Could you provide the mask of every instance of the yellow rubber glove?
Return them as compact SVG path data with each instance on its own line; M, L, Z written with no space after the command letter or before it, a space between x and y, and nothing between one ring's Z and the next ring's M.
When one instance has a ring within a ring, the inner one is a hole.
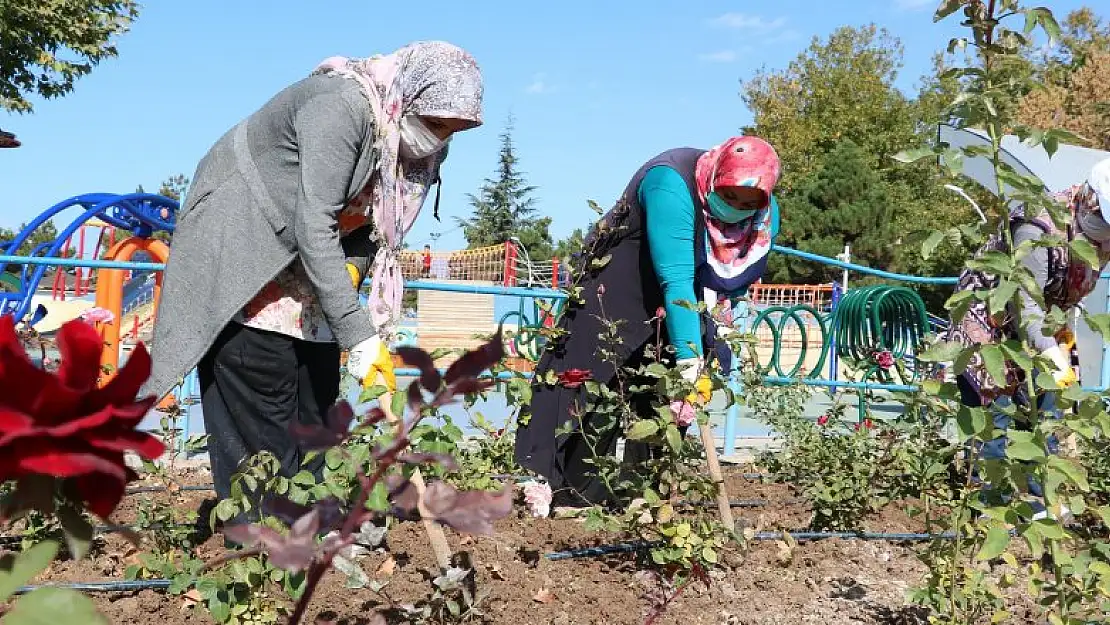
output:
M705 405L710 401L712 394L712 382L708 375L703 371L705 368L702 359L696 358L681 359L676 363L684 379L694 384L695 390L684 399L690 404Z
M382 379L384 384L391 392L396 390L396 379L391 355L385 344L377 335L353 347L348 355L347 368L349 373L362 381L363 387L369 387L379 383L379 375Z
M1057 384L1060 388L1067 388L1077 383L1078 379L1067 353L1058 345L1044 351L1041 355L1053 362L1055 370L1051 372Z
M352 374L361 379L364 388L373 386L378 383L379 375L390 392L396 391L396 378L392 358L387 346L376 335L352 349L348 356L347 368ZM357 267L347 262L346 267L356 290L360 286L363 278Z
M360 287L362 281L362 277L357 267L351 263L347 263L346 268L354 286L356 290Z

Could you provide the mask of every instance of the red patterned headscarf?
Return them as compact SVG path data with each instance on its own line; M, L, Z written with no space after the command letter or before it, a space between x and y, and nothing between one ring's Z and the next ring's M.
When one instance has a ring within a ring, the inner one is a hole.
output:
M779 179L781 166L777 153L769 143L755 136L732 137L701 156L696 165L696 183L705 217L708 268L717 280L704 280L717 285L715 290L732 292L733 286L748 281L743 276L770 252L772 229L772 192ZM756 187L765 194L765 205L751 217L734 224L720 222L708 211L707 198L710 191L727 187Z

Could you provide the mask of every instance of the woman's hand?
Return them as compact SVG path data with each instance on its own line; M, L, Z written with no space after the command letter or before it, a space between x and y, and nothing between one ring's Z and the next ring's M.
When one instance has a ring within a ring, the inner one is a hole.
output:
M363 387L377 385L379 374L390 393L396 390L396 379L391 355L386 345L379 337L375 335L352 348L349 353L347 363L347 371L361 381Z

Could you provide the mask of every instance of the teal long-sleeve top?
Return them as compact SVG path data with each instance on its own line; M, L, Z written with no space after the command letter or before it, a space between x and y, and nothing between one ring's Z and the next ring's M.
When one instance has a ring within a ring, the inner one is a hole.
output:
M680 174L671 167L660 165L649 170L639 185L638 198L645 214L645 229L652 263L663 291L666 328L678 359L701 356L703 349L698 312L676 304L677 301L696 302L698 298L694 291L695 265L694 243L695 237L695 206L688 187ZM779 218L777 201L772 196L772 240L777 235Z

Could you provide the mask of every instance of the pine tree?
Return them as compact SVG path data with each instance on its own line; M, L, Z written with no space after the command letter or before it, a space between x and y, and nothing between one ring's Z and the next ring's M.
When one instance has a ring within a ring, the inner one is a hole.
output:
M518 169L518 160L512 138L513 122L511 116L501 136L501 145L496 176L487 178L478 195L469 195L473 212L470 219L456 218L463 230L469 249L500 244L515 238L519 240L533 261L550 258L553 244L549 231L551 218L538 216L533 193L537 187L527 184L524 176Z
M823 158L819 169L798 184L793 192L782 199L782 210L789 218L782 221L781 244L830 257L840 254L846 244L851 246L852 260L872 267L888 268L894 256L896 237L892 223L893 206L889 187L871 165L869 155L852 141L843 140ZM840 270L796 259L775 255L766 281L799 284L827 283L838 279Z

